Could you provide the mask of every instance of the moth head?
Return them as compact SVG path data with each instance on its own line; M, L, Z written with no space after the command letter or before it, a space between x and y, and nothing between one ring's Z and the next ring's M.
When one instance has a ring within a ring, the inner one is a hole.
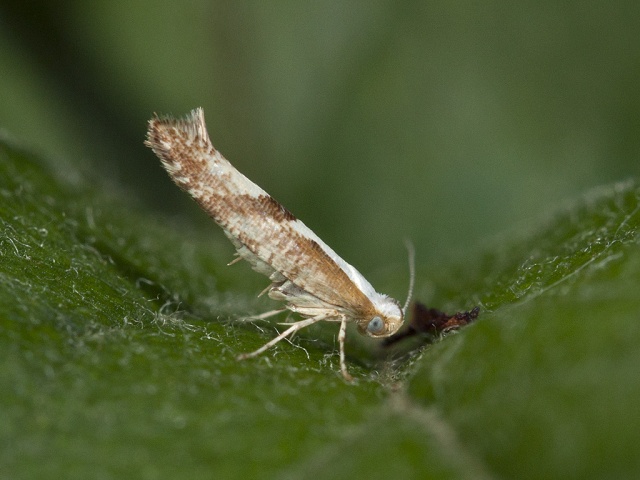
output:
M380 338L387 337L395 333L403 325L403 312L399 304L394 300L385 296L381 296L382 298L377 302L375 311L366 317L361 319L357 322L357 326L360 333L364 335L376 338Z

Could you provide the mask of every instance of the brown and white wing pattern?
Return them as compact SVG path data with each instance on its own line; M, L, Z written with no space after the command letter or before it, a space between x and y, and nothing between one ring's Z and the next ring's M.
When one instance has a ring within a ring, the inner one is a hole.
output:
M270 297L287 303L288 308L308 318L296 323L283 334L253 354L259 353L279 340L303 327L320 320L341 321L341 337L347 321L355 321L361 333L376 337L385 337L394 333L402 324L403 314L396 301L375 291L371 285L357 270L342 259L303 223L262 189L233 167L212 145L207 132L202 109L196 109L183 120L157 116L150 120L146 145L152 148L175 183L195 199L198 204L221 226L241 257L249 262L253 269L269 277L272 282L269 293ZM350 378L342 361L344 378ZM345 357L341 338L341 358Z

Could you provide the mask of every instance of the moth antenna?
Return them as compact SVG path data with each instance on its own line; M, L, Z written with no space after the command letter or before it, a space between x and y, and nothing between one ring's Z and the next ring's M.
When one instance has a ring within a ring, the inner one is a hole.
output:
M408 293L407 298L402 310L403 312L403 316L405 316L413 295L414 288L415 282L415 248L413 244L410 239L405 239L405 246L408 252L409 272L410 276Z

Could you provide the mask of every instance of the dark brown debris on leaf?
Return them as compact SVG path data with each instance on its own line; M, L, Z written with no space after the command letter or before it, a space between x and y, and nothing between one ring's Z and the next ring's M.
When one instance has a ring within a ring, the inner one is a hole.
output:
M383 343L384 347L392 345L407 338L423 334L434 336L447 333L451 331L456 330L474 321L478 316L480 311L480 307L476 307L469 311L464 311L458 312L452 315L433 308L429 308L421 303L415 302L413 306L411 320L407 327L387 339Z

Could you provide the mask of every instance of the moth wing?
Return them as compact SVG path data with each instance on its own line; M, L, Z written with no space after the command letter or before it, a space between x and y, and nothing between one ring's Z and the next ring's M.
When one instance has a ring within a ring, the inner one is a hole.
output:
M192 196L203 209L221 226L241 257L249 262L253 269L277 282L287 280L327 305L337 307L355 317L364 317L376 311L369 297L375 293L372 286L351 266L343 260L306 226L275 200L231 165L212 145L207 132L202 109L196 109L187 118L180 120L156 117L150 120L146 144L152 148L175 183Z
M223 229L224 233L234 246L239 256L250 264L253 270L268 277L275 283L282 282L286 280L281 274L255 254L231 233L225 229Z

